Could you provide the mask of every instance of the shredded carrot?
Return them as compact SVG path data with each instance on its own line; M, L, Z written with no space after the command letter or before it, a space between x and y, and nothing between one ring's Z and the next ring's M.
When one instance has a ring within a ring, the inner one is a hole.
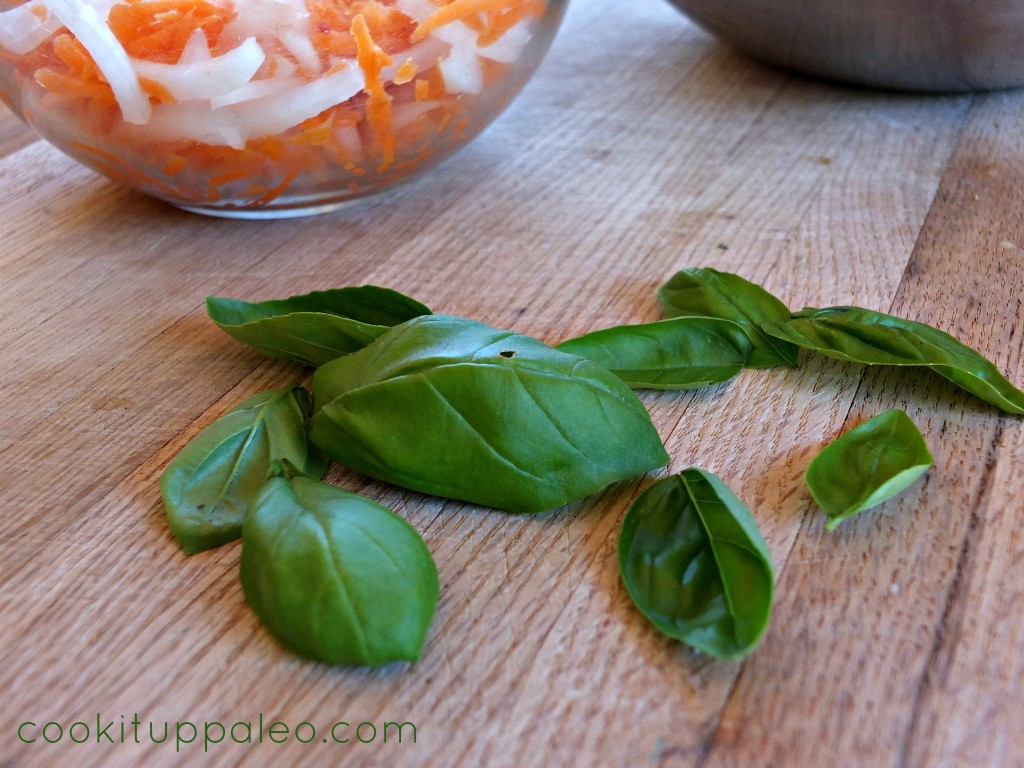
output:
M215 46L224 27L234 14L231 9L200 0L130 0L112 6L108 19L111 30L125 48L129 55L137 58L166 63L176 63L195 29L203 29L211 49Z
M454 0L448 4L442 6L422 22L418 26L412 36L412 42L419 41L442 26L460 20L465 21L473 16L483 13L503 12L524 2L524 0Z
M396 71L393 81L396 85L401 85L410 82L414 77L418 69L417 64L410 59L403 63Z
M428 94L431 99L437 100L444 99L447 95L447 88L440 67L436 67L430 70L428 78L428 85L429 89Z
M247 170L241 169L220 174L209 179L209 184L213 186L221 186L228 183L246 178L252 175Z
M116 100L108 84L99 82L84 82L70 75L65 74L46 68L41 68L35 72L35 81L49 92L72 97L91 99L98 102L102 102L109 108L117 108Z
M185 169L187 164L185 159L180 156L175 156L162 170L162 174L170 176L176 175Z
M353 19L351 30L357 46L357 59L364 73L366 83L365 90L369 97L367 104L367 117L381 145L383 157L380 170L384 170L395 161L395 138L391 130L391 97L387 92L381 77L382 66L390 66L394 62L374 42L364 16L360 14Z
M174 103L176 100L172 93L162 84L149 78L140 75L138 78L140 85L145 93L158 102L165 103Z
M303 122L299 127L300 133L295 139L296 142L304 144L321 145L328 143L332 136L333 126L333 122L329 114L315 117Z
M167 195L172 199L178 199L182 196L180 191L137 169L126 165L123 161L112 154L97 148L71 141L69 145L93 155L87 162L101 171L108 176L130 187L146 189L151 192L159 192Z
M418 101L423 101L429 99L430 89L430 85L428 81L423 79L417 79L415 82L415 99Z
M69 34L60 34L53 39L53 50L64 64L73 72L84 73L92 63L91 58L80 42Z
M297 169L292 169L279 184L266 191L262 196L248 207L264 207L279 197L292 183L297 173Z

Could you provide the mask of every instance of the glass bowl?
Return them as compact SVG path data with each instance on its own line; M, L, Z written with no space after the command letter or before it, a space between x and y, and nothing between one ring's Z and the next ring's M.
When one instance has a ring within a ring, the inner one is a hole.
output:
M269 218L324 212L412 177L448 157L494 120L526 82L551 44L567 0L30 0L23 2L0 1L0 98L46 139L71 157L119 182L192 212L243 218Z

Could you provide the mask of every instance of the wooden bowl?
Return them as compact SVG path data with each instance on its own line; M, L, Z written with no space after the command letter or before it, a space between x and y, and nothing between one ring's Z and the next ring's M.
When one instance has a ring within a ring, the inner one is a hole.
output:
M1006 88L1024 84L1024 0L819 0L669 0L687 16L714 35L753 56L776 65L824 77L870 86L916 91L968 91Z

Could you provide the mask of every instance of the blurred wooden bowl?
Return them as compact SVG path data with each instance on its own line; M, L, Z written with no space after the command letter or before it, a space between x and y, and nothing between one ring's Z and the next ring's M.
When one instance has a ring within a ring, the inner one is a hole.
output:
M669 0L687 16L720 39L764 61L811 74L869 86L918 91L967 91L1006 88L1024 84L1024 0L755 0Z

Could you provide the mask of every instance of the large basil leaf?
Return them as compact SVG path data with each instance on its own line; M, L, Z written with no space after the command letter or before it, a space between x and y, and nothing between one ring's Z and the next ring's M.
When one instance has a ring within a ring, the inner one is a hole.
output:
M742 370L750 356L752 345L742 327L734 322L717 318L690 316L637 325L621 326L597 331L560 343L556 349L595 361L606 367L633 388L678 389L700 388L730 379Z
M928 325L857 307L834 307L823 309L807 309L795 314L790 321L766 323L763 327L769 334L837 359L867 364L927 367L989 403L1013 414L1024 414L1024 393L1012 385L993 364L976 351L943 332Z
M387 329L417 316L430 314L430 310L419 302L391 289L368 285L315 292L285 299L254 303L228 298L208 297L206 303L208 314L216 324L233 338L273 357L291 359L315 367L364 347Z
M734 321L742 326L754 345L746 366L750 368L764 368L781 364L797 368L798 348L792 344L772 337L762 332L761 325L767 321L783 321L789 319L790 311L780 300L761 287L737 275L708 268L692 268L679 271L659 289L659 298L666 316L704 316L721 318Z
M403 519L376 502L330 485L286 472L268 480L247 511L242 537L241 576L245 597L260 620L285 647L302 656L334 664L377 665L397 660L416 660L420 655L439 596L438 574L430 552L418 533Z
M770 553L749 510L718 477L695 467L656 482L637 499L625 518L619 542L620 571L628 592L637 606L661 632L712 655L725 658L741 657L755 648L769 621L774 585L774 572Z
M387 332L365 349L320 367L313 381L315 412L310 424L311 440L338 462L367 475L419 491L516 512L536 512L555 508L600 490L612 482L632 477L667 463L667 455L645 408L627 386L599 364L554 349L534 339L457 317L434 315L414 319Z
M842 435L823 449L810 464L805 476L806 483L815 500L829 518L827 528L831 530L843 520L857 513L878 505L898 495L929 469L933 460L923 436L906 413L898 408L878 415Z
M308 393L300 387L290 386L257 395L246 400L198 434L167 467L162 475L160 485L170 527L187 554L194 554L238 538L247 505L263 484L272 461L285 458L311 476L321 477L326 469L327 460L307 442L305 427L311 405Z

